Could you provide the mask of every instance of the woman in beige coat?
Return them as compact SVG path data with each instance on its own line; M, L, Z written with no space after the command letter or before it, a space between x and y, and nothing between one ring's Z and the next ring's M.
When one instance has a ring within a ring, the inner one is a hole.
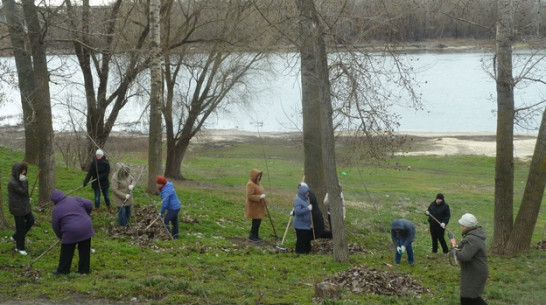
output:
M252 219L252 224L249 236L249 241L254 242L261 242L264 240L259 237L259 229L262 219L265 218L265 203L263 202L265 199L264 189L260 182L262 177L262 172L257 169L252 169L250 173L250 178L246 185L245 217Z
M126 226L130 219L131 213L131 209L133 202L133 198L132 193L134 186L134 182L133 178L130 174L130 169L122 163L115 164L118 169L113 177L112 182L112 188L114 196L114 203L118 209L118 221L120 226Z

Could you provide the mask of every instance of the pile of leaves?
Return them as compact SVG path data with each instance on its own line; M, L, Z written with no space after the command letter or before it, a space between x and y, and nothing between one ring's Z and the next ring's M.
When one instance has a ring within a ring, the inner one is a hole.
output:
M163 219L159 217L157 209L152 206L133 206L131 218L127 226L123 227L116 222L112 222L108 230L111 237L127 240L131 244L136 245L147 246L153 244L154 241L167 241L172 239L163 224ZM196 219L191 219L186 217L179 220L183 222L196 224L199 223Z
M402 296L412 294L416 295L427 294L431 294L431 291L407 275L398 274L391 271L374 269L366 266L356 266L337 274L331 278L326 280L326 282L340 288L359 294L368 293L379 295L394 296Z
M313 241L312 242L312 252L316 254L332 254L333 252L333 244L331 239L317 239ZM348 248L349 254L354 254L371 253L368 251L360 245L356 243L350 243L349 245L348 243Z

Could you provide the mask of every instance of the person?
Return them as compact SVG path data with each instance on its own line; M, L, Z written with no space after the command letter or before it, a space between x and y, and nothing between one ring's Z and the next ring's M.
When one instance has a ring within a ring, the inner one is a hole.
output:
M429 216L428 219L429 227L432 240L432 253L438 253L438 241L442 248L443 253L446 254L450 251L449 250L445 240L445 229L450 219L450 209L449 205L445 202L444 195L438 192L434 201L430 204L428 208L424 213Z
M459 263L461 269L460 278L460 305L485 305L487 304L481 295L484 292L485 284L489 274L485 241L486 237L484 229L479 225L476 217L469 213L465 213L459 220L463 237L457 248L453 248L450 255L454 255Z
M69 274L75 249L78 248L79 260L77 273L86 274L90 273L90 261L91 239L94 235L94 231L90 215L93 209L93 205L90 200L79 197L68 197L61 191L57 189L51 193L51 200L54 204L51 223L54 232L61 241L61 250L57 269L52 272L56 275L63 274Z
M101 190L104 197L105 202L109 212L113 213L110 203L109 190L109 182L110 166L108 161L102 149L97 149L94 160L90 163L88 171L83 183L84 188L87 185L91 178L93 178L92 187L94 191L94 198L95 210L98 211L100 207L100 196Z
M263 186L261 184L263 172L257 169L252 169L250 172L250 177L246 185L246 195L244 217L252 219L251 227L248 240L251 242L261 242L264 240L259 237L259 229L263 218L265 218L265 201L265 195Z
M331 224L330 207L330 202L328 197L328 193L326 193L323 201L325 206L327 207L328 221L330 225L330 228L332 228ZM343 222L345 219L346 215L346 211L344 197L343 193L341 190L341 186L339 186L340 188L341 201L342 205L343 217Z
M179 236L179 214L181 207L181 203L176 193L173 183L168 181L164 176L159 176L156 178L156 182L162 201L159 217L163 217L163 221L165 226L174 239L177 239Z
M12 165L12 173L8 185L8 201L10 213L14 216L15 224L15 231L11 238L16 242L16 251L22 255L27 255L25 244L26 235L34 224L35 220L31 210L29 190L28 189L28 182L26 178L28 168L28 164L25 162L17 162Z
M325 225L323 216L315 194L309 188L308 195L309 202L312 207L312 228L314 231L314 239L319 238L332 239L332 232L325 230ZM298 190L301 185L309 186L306 183L302 182L298 186Z
M313 236L311 216L313 207L312 205L308 203L309 187L304 183L299 185L297 196L294 202L294 209L293 207L294 219L293 226L296 232L296 245L295 252L299 254L308 254L311 250L311 240L313 240Z
M397 219L392 222L391 229L391 236L393 244L396 249L395 258L395 263L399 265L403 253L407 252L408 262L410 265L414 265L414 255L413 251L412 244L415 238L416 230L415 225L408 220L404 219Z
M122 163L116 164L117 170L113 177L112 182L112 189L114 197L114 203L118 209L118 222L120 226L126 226L130 219L133 200L132 192L134 188L134 180L130 173L130 169L126 165Z

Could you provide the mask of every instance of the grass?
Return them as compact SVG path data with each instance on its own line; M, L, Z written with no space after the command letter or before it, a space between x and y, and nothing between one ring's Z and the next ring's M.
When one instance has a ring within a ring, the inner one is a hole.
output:
M282 237L296 190L295 186L303 174L301 146L289 141L274 140L249 143L225 143L216 146L206 145L192 147L183 164L183 174L188 180L175 182L182 204L181 217L197 218L199 224L181 223L181 238L174 241L155 241L148 246L132 245L130 237L110 237L108 229L117 221L113 215L103 213L91 215L96 233L92 240L91 275L54 276L49 273L56 268L59 252L58 246L27 268L32 260L49 248L56 240L49 223L51 212L49 208L42 212L34 211L37 223L28 234L27 257L15 253L13 242L9 241L11 230L0 230L0 303L10 300L39 300L38 304L65 302L89 304L95 299L108 299L112 302L144 304L459 304L459 268L450 266L446 257L431 254L428 227L423 212L438 191L444 193L453 215L448 227L460 239L457 219L465 212L475 213L491 242L493 225L494 158L479 156L423 156L401 157L390 160L382 166L355 166L349 161L351 152L340 146L339 172L345 171L347 175L340 177L347 203L346 227L348 242L362 245L369 252L351 255L349 264L334 262L331 255L299 255L272 251L280 241L272 236L273 230L267 218L262 222L261 235L266 237L268 246L253 246L244 242L250 227L250 221L243 217L244 189L251 167L263 169L269 209L278 235ZM389 232L391 220L404 217L417 225L417 237L414 244L416 263L413 268L404 263L387 270L411 276L432 291L433 295L394 297L343 292L340 300L314 300L314 284L356 265L364 265L379 269L387 268L381 263L393 261ZM527 253L517 256L489 256L490 275L484 297L492 304L541 304L546 297L545 253L533 247L544 237L546 218L542 212L533 235L532 247ZM86 173L59 165L57 169L57 188L64 191L77 190L72 194L92 199L91 188L79 188ZM0 147L0 164L3 210L9 224L13 227L13 220L8 210L6 187L12 163L23 158L22 152ZM516 163L516 201L523 190L528 163ZM136 205L152 205L153 196L147 195L140 186L135 189ZM121 153L126 160L109 160L113 163L120 161L141 165L145 161L137 157L141 152ZM291 229L283 246L293 249L295 245L295 233ZM29 180L33 180L37 169L31 165ZM77 254L73 262L73 271L77 263Z

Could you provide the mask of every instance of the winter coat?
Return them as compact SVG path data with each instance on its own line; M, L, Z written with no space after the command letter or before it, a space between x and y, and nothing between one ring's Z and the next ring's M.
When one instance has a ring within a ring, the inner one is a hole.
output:
M30 213L31 211L30 201L28 189L28 181L20 181L19 176L23 170L27 169L26 163L15 162L12 167L12 174L8 183L8 200L10 213L15 216L24 216Z
M438 204L434 201L429 205L428 210L433 217L437 219L440 223L445 223L447 225L449 222L451 214L450 213L450 209L448 204L443 200L440 204ZM431 226L436 226L440 227L440 224L439 224L430 216L429 215L428 221Z
M332 238L332 233L329 231L325 231L325 225L324 218L321 211L317 200L315 194L311 191L309 191L309 201L312 206L312 224L314 228L316 238Z
M109 182L110 166L108 161L104 155L101 159L96 158L90 164L88 172L84 180L83 184L84 186L92 179L98 179L92 182L92 187L95 191L99 189L103 190L109 187Z
M114 197L114 204L118 207L127 206L131 206L133 203L133 198L131 190L129 190L129 185L134 185L134 180L130 173L130 169L123 164L117 164L118 168L112 179L112 189ZM130 199L125 199L127 194L131 194Z
M311 230L311 212L308 208L307 194L309 190L308 186L304 185L301 185L298 190L297 196L294 202L294 220L293 225L295 229L307 230Z
M467 298L475 298L484 292L485 284L489 274L488 267L485 241L486 237L485 233L482 227L477 227L470 229L463 234L463 238L459 245L459 249L454 251L461 268L460 291L460 296Z
M89 216L93 209L92 201L78 197L67 197L61 190L54 190L51 195L51 200L55 205L52 211L52 217L51 224L54 231L58 238L61 239L62 244L71 244L89 239L94 236L94 232L90 216Z
M250 173L250 178L246 185L246 196L244 216L248 218L255 219L261 219L265 218L265 205L260 198L260 195L264 194L264 189L257 177L263 173L257 169L252 169Z
M395 247L402 246L408 247L414 240L416 232L416 229L413 223L405 219L397 219L392 222L391 231L391 236L393 243ZM400 230L400 232L396 234L395 230Z
M173 182L167 182L163 187L160 192L161 200L162 198L162 205L161 207L160 214L163 214L167 210L171 211L178 210L181 208L181 203L178 198L173 184L171 183Z

